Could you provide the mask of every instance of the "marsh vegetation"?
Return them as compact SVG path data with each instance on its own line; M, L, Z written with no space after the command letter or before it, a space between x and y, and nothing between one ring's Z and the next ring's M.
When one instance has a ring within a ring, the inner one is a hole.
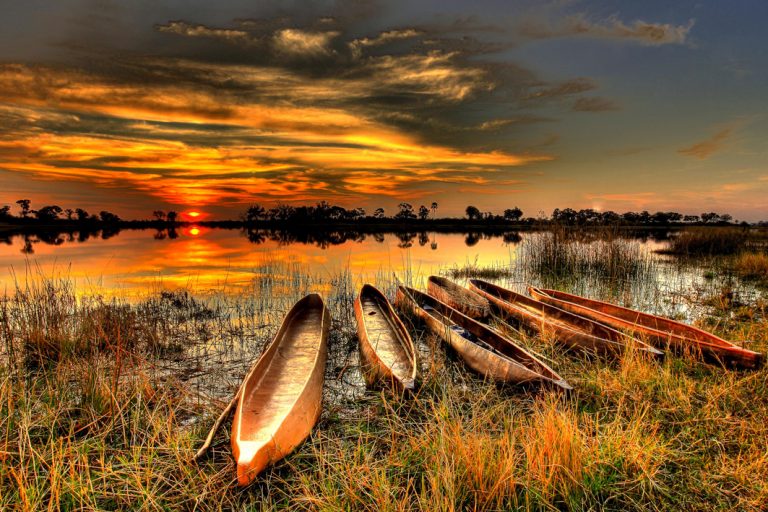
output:
M258 510L281 508L312 510L575 510L614 509L760 510L768 500L768 487L761 475L768 474L768 370L738 373L673 355L658 363L631 352L615 361L566 354L550 339L529 337L497 322L497 327L539 354L577 388L569 397L497 386L478 378L412 319L405 318L421 353L424 381L414 400L402 400L386 390L366 390L359 372L352 302L360 283L350 270L317 274L304 265L273 262L254 269L250 286L236 293L196 293L196 289L149 292L138 300L91 296L69 279L46 276L20 283L0 301L0 508L11 510L137 509ZM685 319L732 340L751 340L750 349L768 351L768 303L762 290L740 276L762 275L765 255L761 252L696 260L662 260L635 242L612 236L588 239L555 233L522 242L519 255L504 264L446 266L442 272L459 280L479 275L519 290L525 282L550 285ZM226 430L218 435L212 453L198 464L189 462L210 426L295 300L313 290L325 295L333 317L322 419L309 440L247 489L237 489ZM391 297L397 282L390 271L380 271L374 282ZM405 284L419 284L418 269L407 268L396 275Z

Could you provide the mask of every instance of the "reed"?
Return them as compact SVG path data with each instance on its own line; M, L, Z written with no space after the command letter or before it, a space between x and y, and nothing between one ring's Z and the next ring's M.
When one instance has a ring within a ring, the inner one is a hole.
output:
M742 374L696 363L692 358L670 356L661 364L630 352L617 363L565 355L550 341L526 337L525 341L577 387L572 397L496 386L473 375L436 339L410 325L423 360L424 383L413 401L397 397L386 391L365 391L358 369L354 321L348 311L356 286L349 272L334 276L312 276L300 269L267 262L254 272L253 290L236 296L199 296L182 292L155 294L135 302L84 297L69 281L42 281L0 300L0 510L233 510L584 510L609 509L760 510L768 500L768 485L755 475L768 474L768 370ZM324 291L334 320L326 378L325 411L310 440L244 490L237 489L226 432L219 434L209 457L197 464L189 462L213 421L294 300L308 291ZM768 323L764 301L746 305L753 313L713 327L731 339L751 339L756 350L768 349ZM44 363L31 369L25 362L34 339L59 348ZM381 288L392 289L392 275L381 273Z
M600 236L587 239L577 236L566 228L556 226L549 230L531 235L523 241L519 266L527 277L537 277L549 282L560 279L600 279L604 281L619 283L641 280L650 276L654 270L655 262L639 242L622 238L611 232L604 233Z
M682 231L670 239L668 246L663 252L681 256L713 256L737 254L746 248L750 240L749 233L743 229L730 227L703 227L699 228L689 228Z

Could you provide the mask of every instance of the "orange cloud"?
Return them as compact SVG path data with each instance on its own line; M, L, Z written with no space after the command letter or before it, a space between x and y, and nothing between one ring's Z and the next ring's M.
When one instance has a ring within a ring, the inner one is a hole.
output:
M703 160L708 158L723 148L732 131L732 128L726 128L718 132L708 139L685 148L679 149L678 153Z

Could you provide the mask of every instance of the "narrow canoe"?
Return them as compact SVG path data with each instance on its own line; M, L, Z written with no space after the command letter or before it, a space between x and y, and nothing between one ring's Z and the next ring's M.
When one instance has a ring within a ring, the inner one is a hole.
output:
M516 384L533 383L548 385L560 390L567 391L573 389L563 378L533 355L507 338L436 299L424 293L408 287L400 286L397 291L396 304L402 309L410 311L422 319L428 328L454 349L470 368L483 375L499 382Z
M705 359L743 368L758 369L765 363L765 355L745 349L701 329L669 319L608 303L549 289L540 289L531 287L530 294L545 302L580 315L588 317L618 329L624 329L644 337L659 347L669 346L679 352L694 350L700 352Z
M364 284L354 304L354 310L358 326L359 344L362 371L368 385L372 386L381 381L390 382L393 386L402 390L414 390L418 374L418 361L416 348L406 328L383 293L370 284Z
M663 356L662 352L613 328L513 291L479 279L470 279L471 288L489 301L507 318L512 318L529 329L537 333L551 332L557 341L570 348L600 354L619 354L631 346L637 350L658 357Z
M322 298L316 294L310 294L297 302L287 315L274 339L248 373L239 392L239 399L232 426L231 444L237 465L238 483L242 486L248 485L270 464L282 459L306 439L320 416L330 316Z
M437 276L430 276L428 279L428 293L442 302L463 313L471 318L482 321L487 319L490 315L490 304L488 300L474 292L445 278Z

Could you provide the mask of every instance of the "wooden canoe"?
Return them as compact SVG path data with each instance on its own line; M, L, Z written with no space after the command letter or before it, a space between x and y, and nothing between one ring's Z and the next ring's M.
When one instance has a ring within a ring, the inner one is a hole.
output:
M490 315L490 304L488 300L474 292L445 278L437 276L430 276L428 279L428 293L442 302L463 313L471 318L482 321L487 319Z
M760 368L765 362L765 355L745 349L701 329L669 319L608 303L549 289L540 289L531 287L530 292L534 297L563 309L588 317L618 329L625 329L647 339L659 347L669 346L678 352L695 351L700 352L705 359L738 367L754 369Z
M239 399L232 426L231 444L237 465L238 483L242 486L249 485L262 470L270 464L282 459L306 439L320 416L325 367L327 355L327 341L330 323L330 315L319 294L310 294L297 302L287 315L274 339L248 373L239 392Z
M532 383L547 385L563 391L572 390L571 386L553 370L530 353L499 333L459 312L435 298L412 288L399 286L396 297L398 307L411 312L421 318L429 329L454 349L470 368L486 377L499 382L515 384Z
M393 386L402 390L414 390L418 374L418 361L416 348L406 328L383 293L370 284L364 284L354 304L354 310L358 326L359 348L362 371L367 384L372 386L379 382L390 382Z
M592 320L499 286L479 279L470 279L471 288L492 303L505 319L512 318L523 326L537 333L548 332L552 333L557 341L570 348L600 354L618 354L624 351L630 346L639 351L658 357L663 356L662 352L617 330Z

